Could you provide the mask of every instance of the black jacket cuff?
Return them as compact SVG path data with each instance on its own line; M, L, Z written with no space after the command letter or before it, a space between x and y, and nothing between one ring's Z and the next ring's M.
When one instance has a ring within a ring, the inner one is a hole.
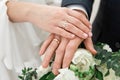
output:
M88 14L89 20L90 18L92 9L93 1L95 0L63 0L62 3L62 5L60 6L65 7L71 5L82 5L86 10Z

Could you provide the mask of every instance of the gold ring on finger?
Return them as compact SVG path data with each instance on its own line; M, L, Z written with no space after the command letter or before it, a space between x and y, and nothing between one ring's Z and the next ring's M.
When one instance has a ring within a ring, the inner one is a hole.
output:
M53 41L57 42L59 45L60 41L58 39L54 38Z

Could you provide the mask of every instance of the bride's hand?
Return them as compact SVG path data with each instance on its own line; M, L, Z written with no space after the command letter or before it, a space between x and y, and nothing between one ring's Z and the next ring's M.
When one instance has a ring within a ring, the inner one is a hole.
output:
M87 35L91 36L90 25L91 27L91 25L84 15L76 11L70 9L64 8L53 6L42 5L30 3L24 2L16 2L10 1L7 3L8 9L8 15L11 21L16 22L20 22L27 21L32 23L40 28L42 28L42 29L51 33L54 33L62 36L66 38L73 39L75 36L76 35L81 38L85 39L89 36Z

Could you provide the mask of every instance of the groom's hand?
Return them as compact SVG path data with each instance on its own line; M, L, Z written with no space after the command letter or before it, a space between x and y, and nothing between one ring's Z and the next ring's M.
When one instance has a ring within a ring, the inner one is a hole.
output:
M65 38L62 39L63 41L62 40L59 46L56 51L55 60L53 66L53 70L52 70L54 74L58 74L58 70L61 68L65 68L69 67L70 64L74 55L74 54L78 48L78 47L81 43L82 41L83 43L83 39L81 39L78 37L74 38L76 39L70 40L69 40ZM84 41L84 43L86 47L86 49L90 51L93 55L96 54L96 50L94 49L93 44L91 38L88 38L88 39Z
M53 70L52 70L54 74L58 74L58 69L63 68L61 67L65 68L68 67L71 62L72 58L73 58L74 54L78 47L81 43L81 42L84 40L79 38L79 37L74 38L76 39L71 40L67 39L62 37L62 38L60 36L56 36L52 34L53 35L50 35L46 41L44 43L41 48L40 53L43 54L45 53L45 56L42 64L44 68L45 67L46 67L48 66L50 61L54 54L55 56L53 67ZM96 52L93 46L91 38L88 38L88 39L84 41L86 48L94 54L96 53ZM53 39L59 39L61 38L61 42L59 44Z

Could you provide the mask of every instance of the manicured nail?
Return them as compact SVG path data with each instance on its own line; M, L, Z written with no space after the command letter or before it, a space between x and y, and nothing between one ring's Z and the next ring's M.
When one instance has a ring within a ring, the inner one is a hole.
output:
M41 56L43 53L43 51L41 49L39 53Z
M71 38L74 38L76 36L73 34L72 33Z
M60 73L54 70L51 71L55 74L53 75L58 75Z
M41 64L43 65L42 66L45 68L47 68L48 67L45 62Z
M83 35L83 38L87 38L88 36L85 32Z
M90 32L88 33L89 37L92 37L92 33Z
M89 28L92 29L92 26L90 24Z

